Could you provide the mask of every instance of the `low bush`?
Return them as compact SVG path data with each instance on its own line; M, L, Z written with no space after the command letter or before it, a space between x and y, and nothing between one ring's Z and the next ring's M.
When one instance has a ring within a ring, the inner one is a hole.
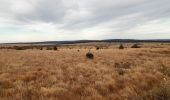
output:
M93 59L94 57L95 56L91 53L89 51L86 55L87 58L89 59Z
M121 44L120 43L119 49L124 49L124 46Z
M53 50L57 51L58 49L55 45L53 49Z
M96 46L96 50L99 50L101 48L97 47Z
M25 50L25 48L24 47L20 47L16 46L18 47L13 47L17 50Z

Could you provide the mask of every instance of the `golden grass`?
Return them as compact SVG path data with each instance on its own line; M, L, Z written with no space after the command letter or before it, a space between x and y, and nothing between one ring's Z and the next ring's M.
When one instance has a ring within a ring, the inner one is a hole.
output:
M150 44L146 44L146 46L142 48L137 49L127 48L123 50L111 46L107 49L103 49L99 50L93 49L91 51L94 55L94 60L88 59L85 56L89 49L80 49L78 45L76 49L71 49L63 48L58 51L40 50L26 50L22 51L12 50L0 50L0 100L150 100L154 98L151 93L153 89L160 86L165 83L169 84L170 74L168 74L170 70L170 45L159 46L153 43L151 47ZM156 45L157 48L153 48ZM77 51L79 48L79 52Z

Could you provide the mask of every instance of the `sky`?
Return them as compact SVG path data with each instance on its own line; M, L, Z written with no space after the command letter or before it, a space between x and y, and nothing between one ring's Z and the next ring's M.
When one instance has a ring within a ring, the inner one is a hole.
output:
M170 0L0 0L0 43L15 42L25 42L48 41L76 40L93 40L108 39L170 39Z

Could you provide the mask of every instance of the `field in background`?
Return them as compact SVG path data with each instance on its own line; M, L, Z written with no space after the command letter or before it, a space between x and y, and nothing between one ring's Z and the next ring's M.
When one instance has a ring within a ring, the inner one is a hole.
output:
M56 51L52 50L46 50L44 46L42 51L36 48L23 50L7 49L0 49L0 100L170 100L170 44L166 43L142 43L141 48L130 48L132 44L123 44L125 48L121 50L119 48L119 44L102 44L98 45L94 43L95 44L86 44L59 46ZM94 59L86 59L86 53L90 51L88 50L91 49L90 52L94 54ZM96 50L96 47L102 47L103 49Z

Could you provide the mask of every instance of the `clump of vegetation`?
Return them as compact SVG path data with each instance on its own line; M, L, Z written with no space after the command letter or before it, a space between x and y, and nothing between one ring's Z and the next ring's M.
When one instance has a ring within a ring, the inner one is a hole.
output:
M25 48L24 47L20 47L16 46L17 47L13 47L17 50L25 50Z
M54 46L53 50L57 51L58 50L57 46Z
M152 93L154 98L154 100L170 100L170 84L162 84L161 86L154 89L153 89Z
M124 49L124 48L123 44L120 44L119 49Z
M96 46L96 50L99 50L101 48L97 47Z
M131 48L141 48L138 44L134 44Z
M86 55L87 58L89 59L93 59L94 57L94 55L90 52L89 51Z

